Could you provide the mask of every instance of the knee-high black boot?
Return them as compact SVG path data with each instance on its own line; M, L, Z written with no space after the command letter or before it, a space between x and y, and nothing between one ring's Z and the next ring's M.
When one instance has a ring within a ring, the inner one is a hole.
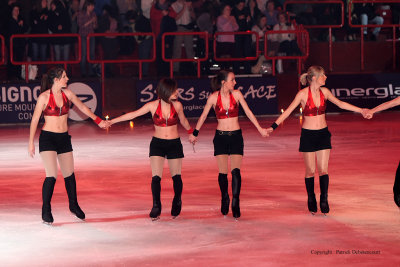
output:
M172 201L171 215L175 217L179 215L181 211L182 203L181 198L183 186L181 175L177 174L172 177L173 181L174 194L173 203Z
M319 177L320 185L320 194L321 192L320 199L320 206L321 212L325 214L329 213L328 195L329 176L327 174Z
M313 214L317 212L317 204L315 195L314 190L314 177L308 177L310 178L305 178L305 182L308 198L308 210Z
M224 215L228 214L229 210L230 198L229 199L228 188L228 183L227 174L219 173L218 180L219 185L221 193L221 213Z
M54 220L51 211L51 200L53 193L56 180L54 177L46 177L43 184L42 191L42 198L43 202L42 207L42 219L45 223L52 224Z
M400 161L398 166L395 178L394 187L393 185L394 200L397 206L400 207Z
M83 212L78 204L77 200L76 181L74 173L71 173L73 174L69 176L65 178L64 177L65 185L69 201L69 207L70 211L74 214L80 219L85 219L85 213Z
M232 210L233 216L234 218L238 218L241 216L240 209L240 203L239 198L241 186L241 178L240 169L236 168L232 170Z
M152 219L153 220L154 220L158 219L161 213L161 203L160 198L161 186L160 181L161 183L161 178L158 176L153 176L152 179L151 188L153 199L153 206L149 215Z

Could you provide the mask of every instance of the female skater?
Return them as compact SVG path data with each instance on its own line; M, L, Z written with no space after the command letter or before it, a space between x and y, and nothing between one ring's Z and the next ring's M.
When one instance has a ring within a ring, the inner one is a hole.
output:
M159 99L148 103L139 109L116 118L112 119L109 123L111 125L122 121L131 120L150 112L152 115L155 131L150 144L150 150L149 154L152 173L152 178L151 187L153 199L153 206L149 215L154 220L158 220L161 213L161 204L160 197L161 185L160 185L165 158L167 158L171 175L173 180L174 196L171 210L171 214L174 218L180 214L182 205L181 196L183 186L181 176L182 158L184 157L182 144L179 136L177 127L178 119L183 127L191 134L193 130L190 126L183 112L183 107L181 103L177 101L178 97L177 84L175 80L165 78L160 80L156 90Z
M377 112L381 111L400 105L400 97L398 97L394 99L381 104L378 106L372 109L367 112L368 119L372 118L373 114ZM393 188L394 198L396 204L400 209L400 161L396 172L395 180Z
M213 138L214 148L214 156L216 156L219 172L218 180L221 193L221 214L226 215L229 211L230 200L228 192L228 181L227 177L228 169L228 159L230 155L232 179L232 211L234 219L240 217L240 211L239 198L241 186L241 177L240 170L244 147L242 134L238 120L239 103L247 116L255 126L263 137L267 137L267 129L262 128L248 106L241 92L233 89L236 83L234 73L222 70L211 81L211 87L216 92L210 95L204 108L203 112L198 121L195 129L189 139L191 143L195 144L199 131L207 117L212 106L215 110L218 123L214 139Z
M42 193L43 202L42 209L42 218L44 223L51 224L54 220L51 211L51 200L57 175L57 159L64 179L69 201L69 210L79 218L83 220L86 216L79 206L77 201L76 182L74 172L74 164L71 141L71 137L68 133L68 127L67 123L69 110L71 102L85 114L95 121L101 127L106 127L105 123L88 108L79 99L71 90L67 89L68 78L64 69L59 67L49 69L48 73L43 75L41 85L41 93L38 98L31 122L30 129L28 152L32 158L35 154L34 137L42 112L45 120L39 139L39 151L45 168L46 176L43 184Z
M331 147L331 134L328 130L327 124L325 118L325 112L327 99L339 107L347 110L362 113L362 109L342 101L333 96L331 92L326 88L321 86L325 85L326 78L323 67L317 66L311 66L306 73L302 74L300 78L301 85L309 85L298 92L295 98L284 113L268 128L268 133L270 133L291 114L291 113L300 103L303 109L304 121L302 126L299 151L302 152L306 168L305 173L305 181L308 197L308 209L313 214L317 212L317 204L314 192L314 176L316 164L319 173L320 191L320 206L321 212L325 214L329 213L328 196L328 186L329 182L328 169L328 165Z

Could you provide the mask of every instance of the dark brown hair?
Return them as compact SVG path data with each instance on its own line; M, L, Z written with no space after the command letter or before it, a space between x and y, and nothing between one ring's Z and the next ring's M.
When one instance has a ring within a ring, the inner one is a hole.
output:
M96 6L95 5L95 1L93 0L86 0L82 8L82 11L85 12L87 11L87 7L90 5Z
M51 88L54 83L54 79L56 78L60 79L61 78L64 71L65 71L64 68L60 67L54 67L50 69L49 69L46 74L43 74L41 82L41 87L40 92L42 93Z
M166 78L162 78L158 84L156 90L158 97L159 98L168 103L169 103L169 99L172 94L177 90L177 83L174 79Z
M229 73L232 73L229 71L225 70L221 70L218 74L211 79L211 87L213 91L218 91L220 90L222 85L222 81L226 81L228 77Z

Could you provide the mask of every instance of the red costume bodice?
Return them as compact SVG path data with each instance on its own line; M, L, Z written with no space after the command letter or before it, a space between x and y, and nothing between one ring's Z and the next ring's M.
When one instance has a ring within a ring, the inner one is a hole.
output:
M325 98L321 90L319 90L320 92L320 103L319 107L316 107L313 100L312 95L311 89L309 88L307 101L305 106L304 108L303 115L306 116L315 116L325 114L326 107L326 103Z
M229 93L230 99L230 104L228 110L224 109L221 98L221 94L219 91L218 95L217 102L215 106L215 111L217 119L224 119L234 117L238 117L239 106L235 99L234 98L232 93L231 92Z
M163 117L161 106L161 100L160 100L156 111L153 116L153 121L156 126L164 127L176 125L178 122L178 115L173 105L174 104L170 104L171 108L170 109L170 114L169 118L165 119Z
M61 116L67 114L68 114L70 108L68 99L64 93L65 92L61 91L62 95L63 103L62 107L58 107L54 98L54 96L52 91L50 88L50 95L48 103L46 107L43 112L43 115L46 116Z

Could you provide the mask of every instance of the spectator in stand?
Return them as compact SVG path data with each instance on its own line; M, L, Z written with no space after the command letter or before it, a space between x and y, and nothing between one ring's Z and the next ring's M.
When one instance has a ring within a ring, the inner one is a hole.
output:
M10 39L11 35L16 34L22 34L26 32L28 28L27 24L20 14L20 6L17 4L10 5L10 10L11 14L9 14L6 29L6 34L5 38L6 44L10 52ZM26 44L24 38L16 38L13 42L13 60L17 62L23 61L25 56L25 46ZM11 64L11 54L9 53L10 57L7 68L8 74L8 79L21 79L21 65L15 65Z
M82 77L86 77L87 73L91 76L95 76L92 64L88 64L87 59L87 45L86 41L88 34L93 33L95 29L97 29L98 24L96 15L94 11L94 0L86 0L86 1L81 12L79 12L78 17L79 34L81 35L82 52L81 65L81 73ZM90 37L89 51L89 55L92 60L95 56L95 39ZM89 70L86 69L89 67Z
M49 30L54 34L58 34L71 33L71 22L67 10L62 2L58 0L53 0L50 6L49 19L48 17L49 26ZM57 38L50 38L51 42L54 46L55 61L58 61L65 60L65 61L69 60L70 44L70 38L62 37Z
M267 0L256 0L257 4L258 7L260 11L264 14L265 14L266 8L266 6Z
M354 4L354 12L359 18L362 25L372 24L381 25L383 24L384 20L381 16L378 16L375 7L374 3L363 3L361 4ZM380 27L374 27L372 31L372 34L370 38L372 40L377 40L377 38L381 29ZM368 33L368 29L366 26L363 31L364 37L364 39L368 40L369 39L367 33Z
M196 23L198 28L200 32L207 32L211 37L214 33L214 28L216 21L217 16L216 13L217 8L213 1L209 0L206 0L197 11L197 16ZM204 74L208 74L211 68L209 68L212 64L212 60L213 56L212 51L213 43L213 39L209 37L208 41L208 45L209 49L208 53L208 60L200 62L201 68ZM206 57L205 52L206 54L206 44L204 38L198 38L195 55L200 58Z
M232 11L232 15L234 16L239 27L238 32L245 32L250 30L252 26L251 23L251 19L249 9L245 7L245 0L236 0L236 4ZM251 35L235 35L235 58L245 58L251 56ZM250 73L250 62L245 60L241 64L237 61L234 62L234 73L240 73L240 68L239 70L240 65L244 65L244 73Z
M120 26L123 27L127 26L128 24L126 17L127 12L135 10L138 10L138 8L135 0L116 0L116 3L119 14L118 21Z
M222 7L222 13L217 19L217 32L229 32L238 31L239 27L234 16L231 15L231 11L232 9L230 5L224 4ZM235 39L234 35L217 35L217 46L216 48L217 56L221 58L225 58L234 57L235 53ZM229 67L228 63L222 62L222 69L228 69Z
M249 12L250 20L249 25L250 23L251 27L256 25L261 15L263 14L257 6L257 4L256 0L249 0L246 6L246 7Z
M150 23L150 20L138 12L131 10L126 13L128 23L129 31L132 32L151 33L152 31ZM138 53L139 59L150 59L151 52L153 47L153 38L149 35L144 36L136 36L136 42L138 45ZM149 69L149 64L150 63L146 62L142 64L142 75L147 77Z
M79 28L78 27L78 19L77 21L79 10L79 0L72 0L71 4L68 9L69 17L70 15L71 27L71 32L74 33L78 33Z
M48 21L49 11L47 7L47 0L37 0L31 12L30 17L30 25L32 34L48 34L49 26ZM46 38L41 37L41 38L31 38L32 58L33 61L45 61L47 58L47 42ZM42 73L45 73L45 65L41 64L40 69Z
M253 31L257 33L259 37L259 49L261 52L264 48L264 36L268 29L267 20L265 16L266 15L260 15L256 24L252 27L251 31ZM261 69L261 66L266 59L265 59L264 55L260 55L258 59L256 64L251 68L251 72L254 73L260 73ZM256 36L252 35L252 48L255 52L256 46L256 40L257 40Z
M151 8L150 15L150 19L151 25L153 32L156 36L157 68L157 73L160 75L168 75L169 64L162 60L162 33L167 32L176 31L176 25L175 18L177 14L170 5L170 2L167 0L156 0ZM165 43L165 57L171 57L172 53L173 39L171 38L166 38Z
M282 33L278 34L271 34L271 40L279 42L278 54L283 56L287 56L300 55L302 54L299 48L295 39L295 33ZM294 26L290 23L287 22L286 14L282 12L278 15L279 23L274 26L273 29L275 31L282 31L295 30ZM283 72L282 64L277 62L277 70L279 74Z
M279 11L275 8L275 4L274 1L271 0L267 2L266 6L265 17L266 15L268 25L273 27L274 25L278 24L278 17Z
M153 4L153 0L141 0L141 4L140 6L142 15L148 19L150 19L150 11Z
M118 23L112 7L108 5L103 6L103 11L98 23L98 31L101 33L118 33ZM105 60L113 60L117 59L118 52L116 48L118 47L118 42L115 36L107 36L101 38L101 43L103 50ZM112 77L114 76L112 68L114 66L110 63L105 63L105 77Z
M192 6L192 2L189 0L178 0L171 5L173 9L177 14L175 18L177 26L177 32L193 32L194 28L195 13ZM193 43L193 35L178 35L174 37L173 52L173 58L181 58L182 48L182 43L184 43L185 50L186 54L186 58L194 58ZM179 68L180 64L176 62L173 66L173 70L176 74L181 69Z

